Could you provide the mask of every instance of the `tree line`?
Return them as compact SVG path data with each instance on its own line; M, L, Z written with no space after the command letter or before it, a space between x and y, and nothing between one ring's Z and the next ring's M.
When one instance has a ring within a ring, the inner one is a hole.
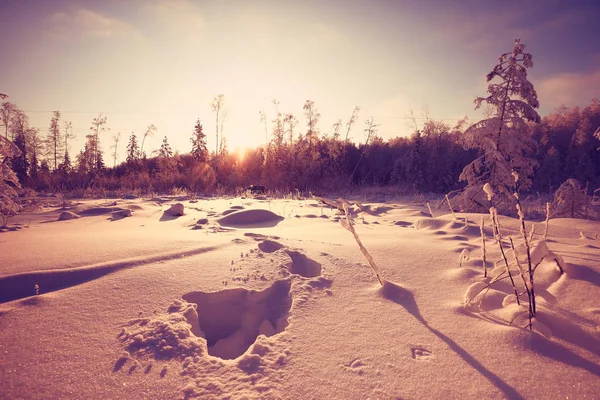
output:
M157 131L153 124L139 138L134 133L129 137L126 149L126 161L116 165L116 150L121 136L114 137L110 156L113 166L107 166L99 143L107 130L107 117L101 115L93 119L84 147L72 159L69 142L73 139L71 122L62 122L59 110L53 113L46 137L41 137L37 129L30 127L27 115L14 104L4 101L0 108L0 120L4 128L4 136L15 144L20 151L19 156L7 160L23 186L40 191L54 191L93 188L117 190L167 191L175 187L210 193L217 188L229 192L253 184L262 184L273 190L288 191L334 191L359 186L396 186L409 192L447 193L465 186L458 180L464 168L476 159L477 150L464 147L466 119L453 126L429 118L409 137L397 137L385 140L380 137L372 117L366 120L363 129L367 134L367 141L358 145L348 140L348 135L358 117L358 106L344 126L340 120L326 132L321 131L319 125L320 114L312 100L304 104L306 127L299 127L295 115L277 112L269 143L246 151L242 157L230 153L223 139L215 151L209 152L202 123L198 120L190 133L189 153L173 153L165 136L160 149L149 158L143 148L146 138ZM600 123L600 101L594 98L588 107L562 107L541 119L541 123L528 125L520 140L527 144L535 165L530 192L553 193L567 178L574 178L592 188L600 187L600 138L596 130Z

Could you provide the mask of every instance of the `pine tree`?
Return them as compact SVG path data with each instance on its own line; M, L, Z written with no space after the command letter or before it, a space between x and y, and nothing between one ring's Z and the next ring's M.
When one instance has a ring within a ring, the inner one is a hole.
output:
M501 82L488 84L489 96L485 98L479 97L475 100L475 109L479 109L484 102L491 107L492 115L488 118L478 122L467 129L462 138L462 144L467 149L477 149L479 153L477 158L463 169L459 179L468 183L460 198L462 208L471 209L482 202L477 200L483 196L482 188L485 183L489 183L493 188L496 195L494 203L504 209L511 207L514 202L513 192L517 190L512 173L513 169L518 173L520 189L527 189L531 184L530 178L536 163L534 159L527 157L536 146L529 134L528 121L539 123L541 119L535 109L540 106L533 86L527 79L527 69L533 66L531 54L523 52L526 46L516 39L512 52L501 55L498 63L487 76L488 83L498 76Z
M413 146L409 154L407 162L407 180L412 184L415 189L420 191L424 189L426 180L425 177L425 156L423 146L423 139L420 131L418 129L413 136Z
M159 151L159 157L168 158L172 157L173 153L167 140L167 137L165 136L162 143L161 147Z
M29 162L27 159L26 143L25 138L25 134L22 130L18 130L15 136L14 145L19 149L19 154L12 158L12 169L15 173L21 185L25 185L27 182L29 166Z
M207 162L208 154L206 139L206 136L203 132L203 128L201 123L199 119L198 119L195 126L193 134L191 139L192 145L192 149L191 153L197 161Z
M64 173L62 174L69 174L72 170L72 164L68 150L66 150L64 155L63 162L59 165L59 169Z
M39 168L37 156L37 152L34 150L31 157L29 169L29 176L33 185L36 185L38 180Z
M47 153L51 160L53 160L54 169L55 171L58 167L62 153L63 139L60 130L60 111L54 111L50 124L50 127L46 139Z
M127 148L127 157L126 159L127 163L131 163L138 159L139 157L139 153L140 151L137 142L137 138L136 136L133 132L130 137L129 142Z

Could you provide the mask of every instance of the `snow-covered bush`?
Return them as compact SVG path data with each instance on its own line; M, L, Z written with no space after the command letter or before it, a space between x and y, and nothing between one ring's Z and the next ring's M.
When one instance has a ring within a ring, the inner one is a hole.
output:
M587 218L589 215L589 201L588 197L581 188L579 182L575 179L570 178L566 180L555 193L554 200L552 205L553 211L553 217L569 217L573 218L580 217Z
M541 118L535 110L539 105L534 87L527 79L527 69L533 66L531 54L523 52L526 46L516 39L513 50L500 56L498 63L487 76L488 83L497 77L501 82L488 84L488 96L475 98L475 109L479 109L485 102L493 112L489 118L479 121L466 130L461 139L463 146L467 149L479 149L478 157L464 168L459 179L467 182L467 186L457 199L463 210L482 211L486 208L481 187L485 184L489 184L495 193L493 205L501 211L514 210L514 200L513 193L519 189L527 189L531 184L531 178L536 161L529 156L535 148L535 143L529 133L528 121L539 123ZM519 178L519 187L517 188L511 172L517 171Z
M16 189L20 188L20 185L16 175L9 166L9 162L10 158L18 156L20 152L18 148L6 138L0 136L0 226L4 226L7 225L9 218L19 211L19 205L13 200L17 195Z

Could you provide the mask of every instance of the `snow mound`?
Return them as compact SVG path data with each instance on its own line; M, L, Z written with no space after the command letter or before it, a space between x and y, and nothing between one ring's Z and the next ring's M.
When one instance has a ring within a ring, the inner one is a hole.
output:
M65 211L61 213L58 218L58 221L62 221L75 219L80 218L80 215L70 211Z
M259 226L270 227L277 225L284 218L270 211L261 209L253 209L251 210L247 210L237 211L232 213L217 220L217 221L221 226L236 227L261 227Z
M131 217L133 215L131 209L123 209L125 210L120 210L112 212L111 217L112 220L119 220L127 217Z
M249 347L253 345L259 335L271 336L281 332L288 326L288 314L292 304L290 292L291 284L289 280L278 280L270 287L262 291L249 290L242 288L229 289L216 292L191 292L182 296L185 302L197 304L198 326L207 341L209 355L225 359L234 359L239 357L247 351ZM251 366L245 366L244 369L251 369Z
M124 344L127 351L132 354L148 354L158 359L171 359L176 358L181 359L190 356L206 354L206 343L197 323L196 304L175 300L168 309L168 314L155 316L151 318L138 318L130 320L118 335L118 339Z
M177 204L173 204L170 208L165 211L165 214L171 216L176 217L185 215L184 214L184 205L180 203L175 203Z
M445 227L448 225L448 221L442 220L443 219L426 218L422 218L417 220L414 224L414 225L417 230L424 229L432 229L437 230Z

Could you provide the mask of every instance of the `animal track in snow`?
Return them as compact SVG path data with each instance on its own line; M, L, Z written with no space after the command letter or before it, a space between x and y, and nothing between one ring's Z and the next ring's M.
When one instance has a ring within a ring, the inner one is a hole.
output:
M420 346L410 346L413 360L414 359L417 361L430 361L433 357L433 352L424 347Z
M359 374L359 375L363 375L365 371L364 369L365 365L359 358L354 358L349 362L345 364L341 364L342 367L347 371Z
M322 268L321 264L309 258L305 255L297 251L289 250L285 250L291 259L291 263L286 264L287 268L291 274L296 274L306 278L312 278L321 275Z

